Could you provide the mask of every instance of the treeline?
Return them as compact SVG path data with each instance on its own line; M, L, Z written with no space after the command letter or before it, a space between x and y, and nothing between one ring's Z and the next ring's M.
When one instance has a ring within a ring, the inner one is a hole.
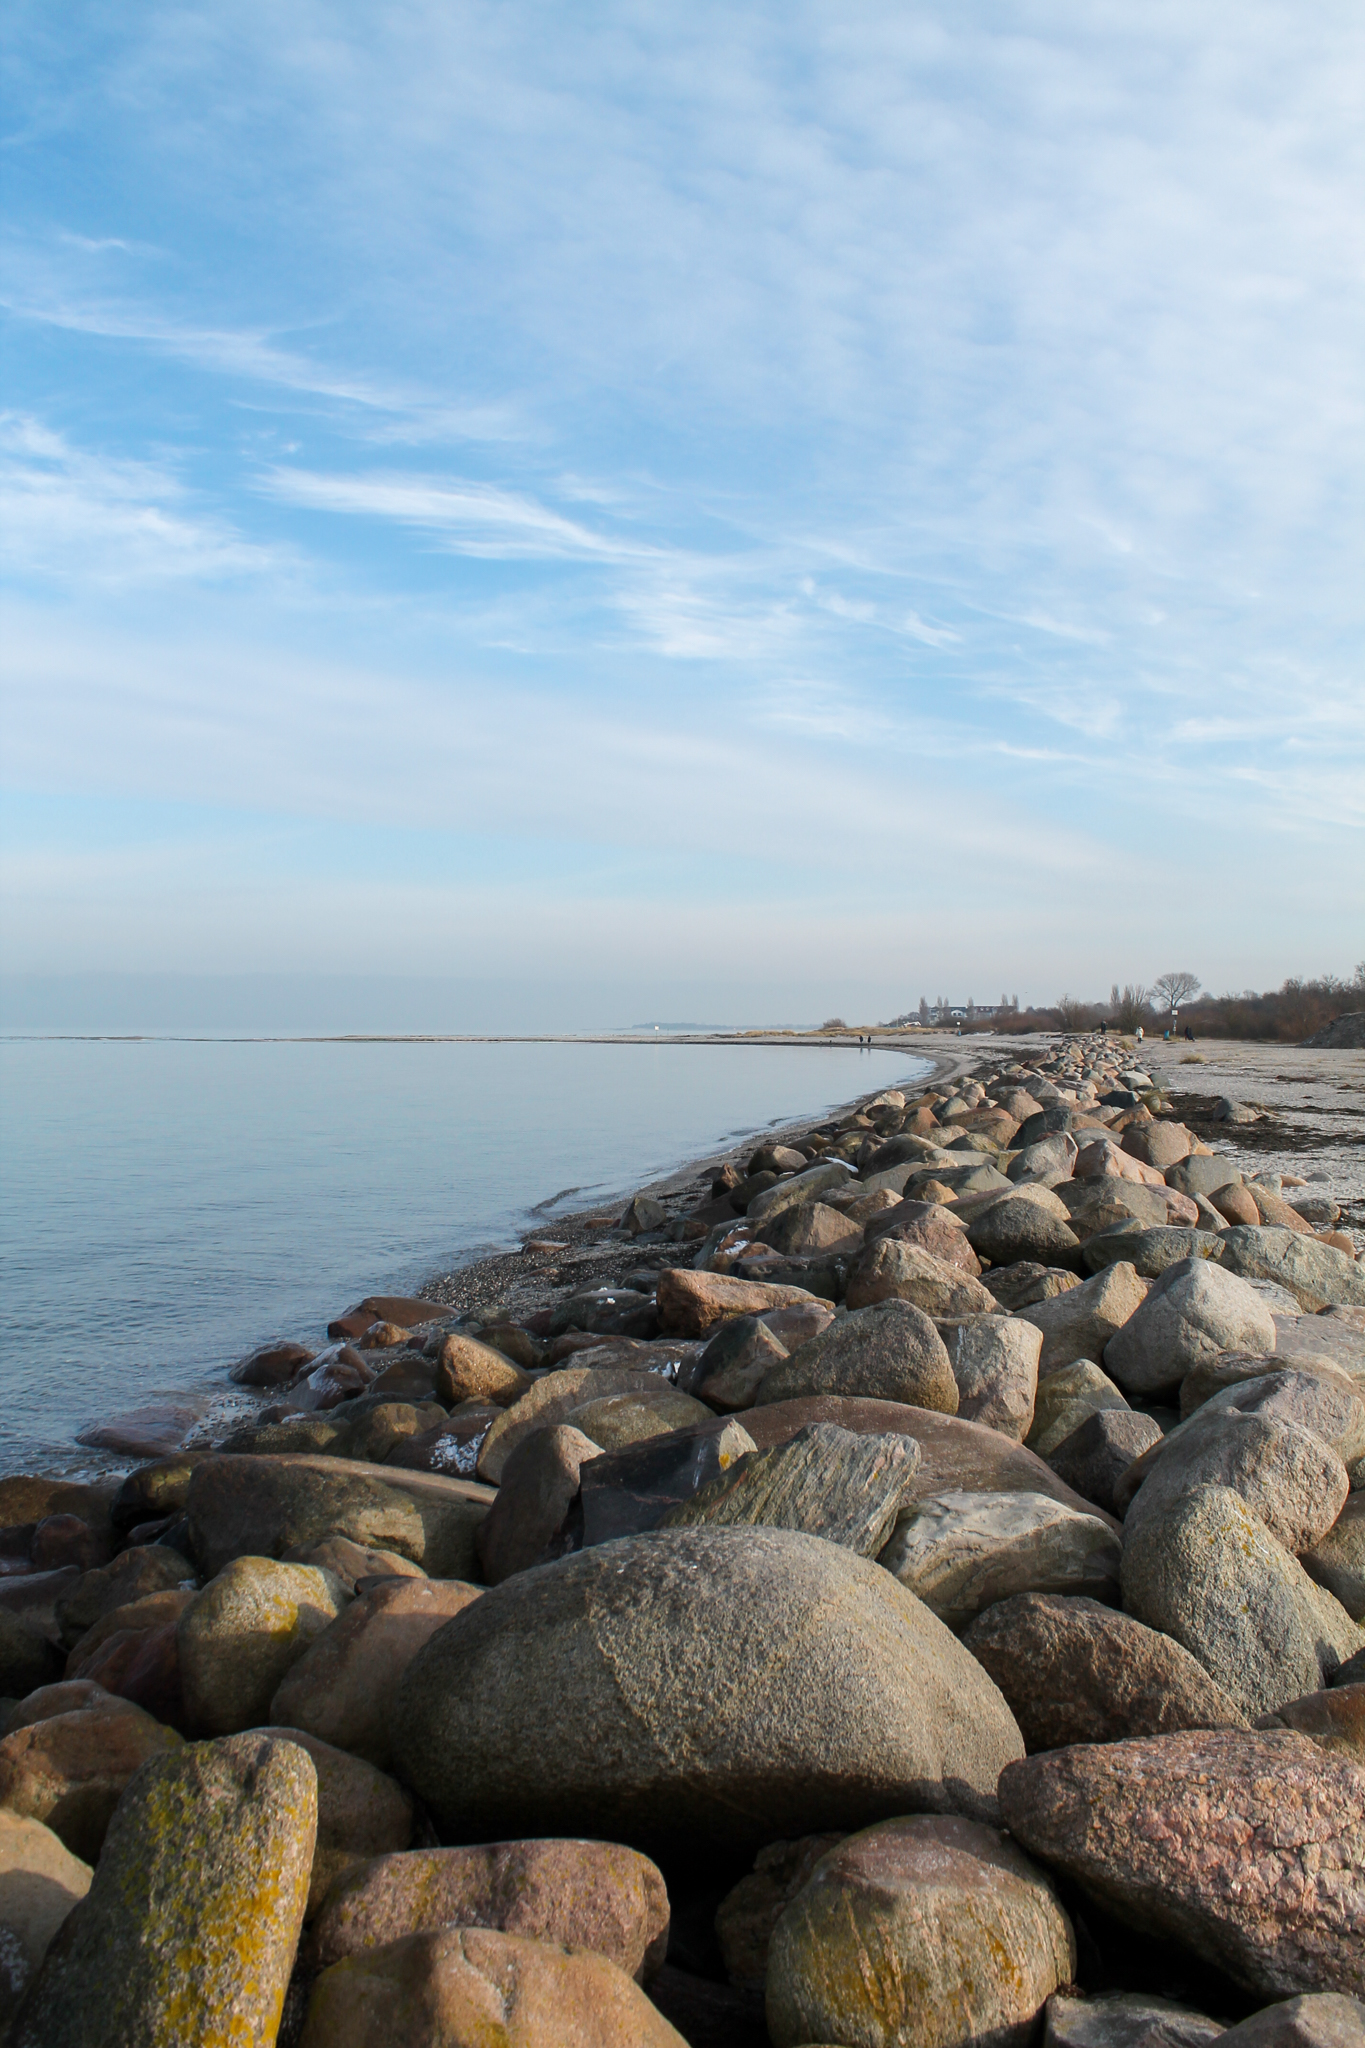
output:
M1349 979L1329 974L1315 978L1288 977L1278 990L1261 992L1251 990L1219 996L1201 995L1181 1005L1177 1019L1182 1036L1187 1025L1197 1037L1298 1043L1330 1024L1339 1016L1365 1008L1365 960ZM1109 1003L1087 1003L1064 996L1049 1008L1032 1008L992 1019L990 1029L1005 1036L1036 1031L1086 1031L1099 1029L1101 1023L1131 1031L1139 1021L1148 1034L1166 1030L1170 1015L1144 987L1131 985L1120 992L1115 990Z

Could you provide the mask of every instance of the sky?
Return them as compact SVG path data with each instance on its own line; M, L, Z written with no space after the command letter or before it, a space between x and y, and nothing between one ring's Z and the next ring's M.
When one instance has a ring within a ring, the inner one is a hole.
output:
M460 1028L887 1017L934 997L1043 1001L1187 966L1216 992L1353 966L1365 951L1365 678L1362 674L1365 20L1354 3L885 5L387 0L196 5L9 0L0 45L0 597L3 968L23 1022L76 986L89 1019L196 985L201 1013L269 1007L366 1023L458 1015Z

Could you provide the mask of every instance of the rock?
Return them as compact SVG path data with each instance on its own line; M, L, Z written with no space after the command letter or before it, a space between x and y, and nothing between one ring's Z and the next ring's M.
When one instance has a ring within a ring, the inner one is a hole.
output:
M71 1853L90 1865L97 1860L113 1811L134 1773L149 1759L182 1747L182 1737L136 1708L122 1702L116 1711L93 1707L55 1715L16 1729L0 1740L0 1807L42 1823L56 1833Z
M251 1727L268 1718L271 1700L285 1673L348 1604L341 1583L326 1572L262 1557L239 1557L227 1565L195 1598L176 1626L183 1705L190 1729L198 1735L227 1735Z
M15 1730L61 1714L90 1707L108 1711L122 1711L127 1705L118 1697L108 1694L102 1686L90 1680L81 1679L61 1681L38 1688L25 1698L10 1705L8 1714L0 1725L0 1734L9 1734Z
M1232 1226L1221 1234L1224 1247L1222 1262L1227 1269L1243 1278L1269 1280L1291 1292L1304 1310L1313 1314L1330 1305L1365 1305L1365 1270L1345 1253L1315 1239L1283 1228Z
M414 1471L465 1477L472 1476L492 1425L500 1420L504 1411L494 1403L470 1400L460 1403L432 1427L416 1435L405 1437L388 1450L384 1463L385 1472Z
M1167 1185L1190 1197L1211 1197L1229 1186L1241 1185L1243 1175L1224 1155L1192 1153L1166 1170L1165 1177Z
M686 1391L699 1395L724 1413L751 1407L763 1377L772 1365L788 1355L788 1349L763 1321L756 1317L743 1316L721 1325L693 1368Z
M433 1933L445 1927L484 1927L534 1940L565 1944L600 1954L638 1981L647 1981L663 1962L668 1938L670 1901L657 1866L633 1850L610 1842L552 1839L502 1842L485 1846L422 1849L380 1856L363 1864L338 1884L310 1934L307 1961L313 1971L413 1934Z
M1086 1997L1062 1993L1048 2000L1042 2048L1204 2048L1225 2031L1222 2023L1164 1998L1150 1994L1112 1993Z
M897 1238L881 1237L865 1251L849 1280L846 1301L851 1313L891 1299L910 1303L930 1316L955 1317L994 1313L997 1303L981 1283L954 1266L932 1256L919 1245Z
M661 1326L666 1333L688 1337L704 1337L720 1322L734 1315L757 1314L767 1309L793 1305L813 1299L808 1290L683 1269L667 1269L659 1276L658 1311Z
M1131 1264L1139 1276L1156 1279L1170 1266L1191 1259L1223 1260L1223 1235L1181 1226L1142 1228L1117 1226L1086 1238L1081 1255L1088 1270L1097 1275L1120 1260Z
M518 1442L507 1458L498 1494L477 1536L484 1580L491 1586L570 1546L559 1541L578 1495L582 1465L601 1456L600 1447L575 1426L552 1424L532 1431Z
M890 1820L850 1837L828 1853L778 1921L771 1943L766 2002L770 2038L777 2048L795 2048L815 2040L924 2044L924 2048L958 2048L965 2041L1025 2044L1049 1995L1075 1975L1076 1949L1071 1926L1043 1872L999 1831L952 1815Z
M230 1370L229 1377L234 1383L260 1388L287 1387L314 1359L315 1353L303 1345L289 1340L274 1340L257 1348Z
M836 1834L819 1834L771 1844L758 1852L753 1872L741 1879L726 1895L715 1915L715 1930L730 1983L761 1993L766 1982L772 1934L784 1910L802 1889L823 1857L846 1837Z
M150 1543L124 1551L107 1566L84 1574L57 1603L57 1617L64 1646L71 1647L105 1614L153 1594L194 1585L194 1567L178 1550Z
M781 1446L744 1454L687 1500L669 1509L658 1525L663 1528L757 1526L801 1531L847 1547L861 1556L875 1556L887 1539L921 1459L915 1440L900 1435L860 1436L829 1423L814 1423Z
M434 1576L470 1577L475 1567L475 1532L493 1498L488 1488L442 1475L312 1457L243 1457L213 1457L197 1467L191 1477L187 1507L190 1539L205 1576L212 1577L236 1555L278 1556L340 1534L365 1547L389 1549L422 1565Z
M663 1229L669 1219L669 1213L663 1203L648 1195L639 1193L632 1198L621 1218L621 1225L634 1236Z
M1246 1191L1251 1197L1257 1212L1256 1222L1285 1229L1302 1234L1312 1234L1312 1225L1273 1190L1263 1187L1254 1180L1246 1183Z
M0 2038L4 2038L19 2003L64 1919L89 1889L92 1873L87 1864L70 1853L50 1829L31 1819L0 1808Z
M1276 1329L1273 1318L1255 1292L1224 1266L1194 1258L1168 1267L1124 1326L1106 1344L1103 1361L1115 1380L1130 1393L1155 1394L1172 1389L1190 1372L1226 1351L1266 1355L1275 1349Z
M1301 1556L1304 1567L1316 1582L1328 1590L1357 1622L1365 1622L1365 1491L1350 1494L1330 1530Z
M759 1388L757 1407L814 1394L851 1395L892 1401L954 1414L959 1399L946 1348L928 1316L915 1306L899 1300L889 1300L843 1315L822 1334L770 1369Z
M358 1418L350 1429L344 1455L372 1463L382 1463L398 1447L412 1438L422 1435L446 1421L446 1411L435 1401L418 1403L381 1400Z
M84 1668L92 1658L113 1636L135 1634L175 1622L197 1596L191 1585L149 1594L103 1614L72 1647L66 1662L66 1677L74 1678L92 1675Z
M673 1395L676 1391L664 1377L628 1368L598 1368L572 1365L544 1374L514 1406L504 1411L487 1432L478 1459L479 1476L494 1485L500 1484L513 1450L536 1430L571 1421L582 1433L597 1441L578 1415L590 1405L617 1394Z
M1162 1441L1160 1425L1151 1417L1123 1408L1108 1408L1094 1411L1048 1454L1048 1464L1073 1490L1111 1514L1116 1513L1115 1485L1135 1459Z
M29 1555L33 1570L41 1572L73 1566L83 1572L104 1566L110 1561L113 1551L112 1530L104 1520L96 1528L79 1516L53 1515L42 1519L33 1527Z
M958 1415L994 1429L1018 1442L1023 1440L1032 1424L1037 1383L1037 1363L1043 1341L1040 1330L1019 1318L992 1314L957 1322L940 1322L938 1328L946 1347L959 1396Z
M1083 1241L1113 1227L1135 1222L1146 1228L1163 1227L1169 1220L1164 1186L1160 1191L1141 1183L1104 1176L1093 1179L1059 1184L1056 1193L1067 1212L1074 1234Z
M1189 1652L1171 1638L1092 1599L1027 1592L991 1605L971 1622L961 1638L1005 1696L1031 1754L1079 1743L1105 1743L1193 1728L1241 1727L1247 1724L1238 1707Z
M652 1529L678 1504L686 1502L756 1448L753 1439L739 1422L713 1416L707 1424L675 1432L596 1457L583 1466L577 1518L581 1531L581 1546L566 1540L554 1550L555 1556L572 1547L584 1547Z
M1214 1120L1238 1124L1247 1124L1259 1121L1262 1113L1232 1098L1224 1096L1218 1099L1212 1114Z
M262 1717L280 1726L299 1729L384 1771L391 1767L394 1697L407 1665L433 1634L480 1596L478 1588L460 1581L388 1580L369 1587L313 1641L283 1675Z
M767 1244L791 1259L832 1250L856 1252L862 1247L863 1233L842 1209L816 1201L785 1209L764 1223L757 1235L758 1241Z
M1329 1680L1329 1685L1338 1686L1365 1684L1365 1646L1338 1667Z
M1330 1529L1346 1499L1350 1483L1334 1439L1344 1438L1343 1448L1355 1452L1365 1420L1365 1408L1354 1393L1343 1394L1306 1374L1285 1371L1245 1382L1216 1395L1129 1470L1114 1493L1116 1500L1125 1499L1129 1530L1166 1512L1174 1500L1202 1485L1225 1486L1238 1493L1276 1540L1295 1555L1311 1547Z
M0 1695L20 1699L36 1688L54 1681L62 1675L64 1660L60 1651L39 1629L21 1617L0 1609Z
M1019 1592L1102 1593L1117 1600L1121 1545L1107 1524L1039 1494L950 1491L916 1503L903 1513L878 1561L955 1631L984 1609Z
M1033 1183L1050 1185L1070 1176L1077 1157L1077 1144L1069 1133L1058 1132L1016 1151L1006 1170L1006 1177L1018 1186Z
M1062 1749L1006 1768L998 1788L1006 1824L1022 1845L1062 1872L1116 1917L1146 1933L1177 1940L1257 1994L1275 1998L1306 1990L1356 1992L1365 1986L1365 1947L1360 1940L1359 1868L1365 1856L1365 1774L1290 1732L1192 1731L1118 1743Z
M1217 1395L1231 1388L1288 1368L1332 1383L1344 1391L1355 1392L1361 1390L1361 1382L1326 1358L1319 1359L1297 1351L1284 1354L1277 1352L1266 1357L1239 1353L1223 1353L1192 1371L1180 1385L1180 1416L1184 1421Z
M93 1448L100 1448L134 1457L163 1457L182 1447L186 1438L202 1419L206 1401L189 1399L177 1402L165 1401L149 1403L88 1426L77 1433L76 1442Z
M1123 1134L1123 1151L1164 1172L1189 1156L1193 1142L1192 1134L1181 1124L1168 1121L1155 1121L1145 1124L1130 1124Z
M400 1686L395 1745L400 1768L448 1834L519 1834L524 1819L556 1832L592 1831L703 1862L724 1848L740 1854L798 1828L851 1827L891 1813L927 1808L989 1814L1000 1763L1023 1746L996 1689L939 1622L878 1566L817 1538L769 1529L658 1530L570 1557L497 1586L420 1651ZM555 1741L543 1740L547 1714L555 1720Z
M1083 1358L1049 1374L1038 1385L1033 1421L1025 1441L1039 1458L1046 1459L1095 1413L1110 1410L1129 1412L1127 1401L1112 1381L1092 1362Z
M1067 1210L1056 1195L1041 1187L1025 1187L991 1205L968 1229L969 1240L976 1253L995 1266L1026 1260L1052 1267L1080 1264L1080 1239L1072 1229Z
M1365 2008L1358 1999L1335 1993L1310 1993L1269 2006L1227 2031L1225 2037L1238 2048L1365 2048Z
M421 1567L393 1552L366 1548L344 1537L332 1537L298 1555L288 1557L283 1561L303 1564L329 1572L337 1579L348 1596L354 1595L357 1582L363 1579L392 1577L423 1580L427 1576Z
M1260 1222L1260 1213L1252 1193L1239 1182L1226 1186L1217 1190L1209 1197L1210 1205L1224 1224L1258 1226Z
M608 1452L713 1420L712 1411L704 1404L662 1381L594 1398L569 1410L565 1420ZM653 1380L654 1375L635 1375L637 1382Z
M299 1746L255 1733L182 1749L147 1765L120 1805L87 1897L67 1916L15 2021L9 2048L184 2048L187 2043L274 2042L307 1897L316 1826L316 1775L311 1760Z
M1276 1542L1238 1494L1223 1486L1201 1487L1126 1533L1121 1578L1124 1609L1183 1644L1249 1718L1273 1710L1279 1701L1321 1688L1337 1665L1365 1642L1347 1615Z
M1077 1275L1059 1268L1048 1268L1031 1261L1020 1261L1006 1268L993 1269L984 1275L984 1283L993 1296L999 1309L1011 1313L1072 1290L1081 1284Z
M512 2048L648 2048L687 2048L683 2040L626 1973L594 1952L473 1927L414 1935L345 1959L321 1974L312 1989L299 2048L390 2048L393 2043L505 2043Z
M1038 1368L1040 1380L1079 1359L1095 1360L1103 1357L1105 1347L1143 1303L1149 1287L1128 1261L1113 1263L1076 1288L1045 1301L1020 1308L1018 1315L1041 1330L1043 1339Z
M254 1732L297 1743L311 1758L317 1775L317 1829L305 1917L315 1916L334 1886L377 1857L407 1850L413 1836L414 1806L408 1793L383 1771L304 1730L273 1725Z
M935 1205L928 1215L902 1216L902 1211L922 1211L931 1205L903 1203L879 1218L866 1230L868 1245L884 1238L892 1238L918 1247L941 1262L973 1278L979 1278L983 1269L967 1238L966 1230L961 1221L952 1220L952 1211Z
M435 1390L438 1399L450 1408L462 1401L474 1399L505 1407L516 1401L533 1383L529 1375L492 1346L458 1333L452 1333L443 1340L438 1357Z
M821 1193L845 1187L854 1177L854 1170L847 1162L833 1159L820 1162L791 1177L779 1181L755 1196L749 1203L746 1212L750 1221L760 1228L787 1209L815 1201Z
M1280 1705L1274 1714L1259 1717L1256 1725L1263 1728L1279 1726L1294 1729L1328 1752L1339 1754L1359 1765L1365 1766L1365 1683L1332 1686Z

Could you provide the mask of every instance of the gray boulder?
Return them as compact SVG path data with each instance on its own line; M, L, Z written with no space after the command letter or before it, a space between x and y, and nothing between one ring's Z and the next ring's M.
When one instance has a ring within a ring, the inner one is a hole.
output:
M1321 1688L1339 1664L1365 1644L1365 1639L1347 1614L1270 1535L1239 1494L1226 1487L1207 1486L1172 1501L1161 1514L1152 1515L1125 1532L1121 1577L1123 1604L1128 1612L1183 1644L1249 1718L1272 1711L1280 1701Z
M1050 1467L1068 1486L1109 1513L1116 1512L1115 1487L1134 1460L1162 1441L1162 1431L1154 1418L1128 1409L1108 1409L1094 1411L1047 1455Z
M720 1851L750 1852L781 1835L856 1827L909 1811L959 1811L990 1817L999 1770L1023 1745L999 1692L943 1625L881 1568L821 1539L772 1529L692 1529L653 1532L543 1566L491 1590L432 1639L407 1668L394 1721L398 1764L448 1837L478 1838L587 1833L704 1862Z
M1225 2031L1222 2023L1156 1995L1119 1992L1083 1997L1060 1992L1047 2002L1042 2048L1204 2048Z
M785 1444L739 1456L688 1499L668 1509L657 1526L669 1528L700 1526L759 1526L800 1531L844 1546L865 1557L880 1552L900 1511L920 1462L919 1444L904 1435L866 1436L821 1421L810 1425Z
M958 1416L997 1430L1016 1441L1025 1439L1033 1420L1042 1334L1035 1326L1013 1315L983 1314L964 1321L939 1321L938 1328L947 1350L958 1393Z
M1148 1285L1129 1262L1116 1262L1072 1290L1016 1311L1024 1319L1042 1331L1043 1342L1039 1360L1039 1380L1078 1359L1100 1360L1109 1341L1118 1333L1147 1298Z
M1222 1261L1224 1244L1222 1235L1190 1227L1169 1225L1136 1229L1120 1227L1100 1231L1085 1240L1082 1256L1087 1270L1097 1274L1120 1260L1131 1264L1138 1274L1155 1280L1171 1266L1192 1259Z
M1030 1753L1081 1743L1104 1743L1198 1727L1244 1727L1243 1713L1189 1652L1170 1637L1092 1599L1025 1592L989 1607L970 1624L961 1638L1005 1695Z
M1365 1492L1352 1492L1333 1525L1302 1558L1304 1566L1314 1580L1332 1594L1356 1622L1365 1622Z
M1170 1266L1154 1283L1144 1302L1105 1347L1104 1362L1114 1379L1130 1393L1149 1395L1173 1390L1188 1373L1226 1352L1266 1355L1274 1351L1277 1332L1273 1317L1253 1290L1223 1266L1193 1258Z
M1129 1413L1128 1403L1118 1387L1091 1361L1082 1357L1059 1370L1050 1373L1038 1383L1033 1421L1025 1442L1041 1458L1046 1459L1093 1414L1109 1410Z
M483 1578L492 1585L570 1547L564 1529L579 1494L581 1469L587 1462L601 1459L600 1447L572 1424L551 1424L528 1435L510 1452L496 1499L479 1528L477 1540Z
M931 1320L921 1309L901 1300L889 1300L843 1315L822 1334L770 1369L760 1385L756 1407L814 1395L850 1396L888 1400L955 1415L959 1396L946 1349Z
M1331 1992L1301 1995L1267 2007L1227 2031L1225 2038L1237 2048L1365 2048L1365 2007L1358 1998Z
M1193 1198L1207 1198L1229 1185L1241 1185L1243 1178L1241 1172L1226 1158L1220 1155L1191 1154L1164 1171L1166 1185Z
M1121 1545L1108 1524L1040 1494L951 1491L918 1501L901 1516L879 1562L956 1631L995 1602L1025 1591L1102 1594L1117 1600Z
M959 1265L933 1255L920 1244L898 1237L881 1236L865 1250L849 1280L846 1297L850 1312L892 1299L910 1303L932 1317L955 1317L993 1313L996 1303L979 1279L962 1271Z
M582 1547L641 1533L658 1525L673 1507L687 1501L756 1450L754 1440L738 1420L721 1416L690 1430L675 1431L589 1460L581 1467L581 1488L575 1518L580 1530ZM538 1562L577 1546L566 1539Z
M1365 1269L1346 1253L1305 1234L1281 1227L1238 1225L1221 1232L1224 1249L1221 1263L1243 1278L1269 1281L1285 1288L1307 1313L1315 1313L1331 1305L1365 1306Z
M1030 1260L1050 1266L1080 1265L1080 1241L1070 1224L1068 1213L1059 1198L1041 1186L1022 1187L985 1210L968 1228L968 1237L974 1251L994 1265L1007 1265L1019 1260Z

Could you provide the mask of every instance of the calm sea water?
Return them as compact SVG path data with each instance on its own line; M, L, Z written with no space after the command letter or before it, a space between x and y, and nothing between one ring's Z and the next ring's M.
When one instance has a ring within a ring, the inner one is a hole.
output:
M412 1292L428 1274L516 1244L527 1221L614 1197L711 1148L928 1071L929 1063L904 1054L742 1045L138 1041L0 1040L0 1143L4 1164L0 1243L0 1470L83 1471L114 1463L73 1446L76 1430L158 1393L223 1388L223 1367L272 1334L318 1338L329 1318L370 1291Z

